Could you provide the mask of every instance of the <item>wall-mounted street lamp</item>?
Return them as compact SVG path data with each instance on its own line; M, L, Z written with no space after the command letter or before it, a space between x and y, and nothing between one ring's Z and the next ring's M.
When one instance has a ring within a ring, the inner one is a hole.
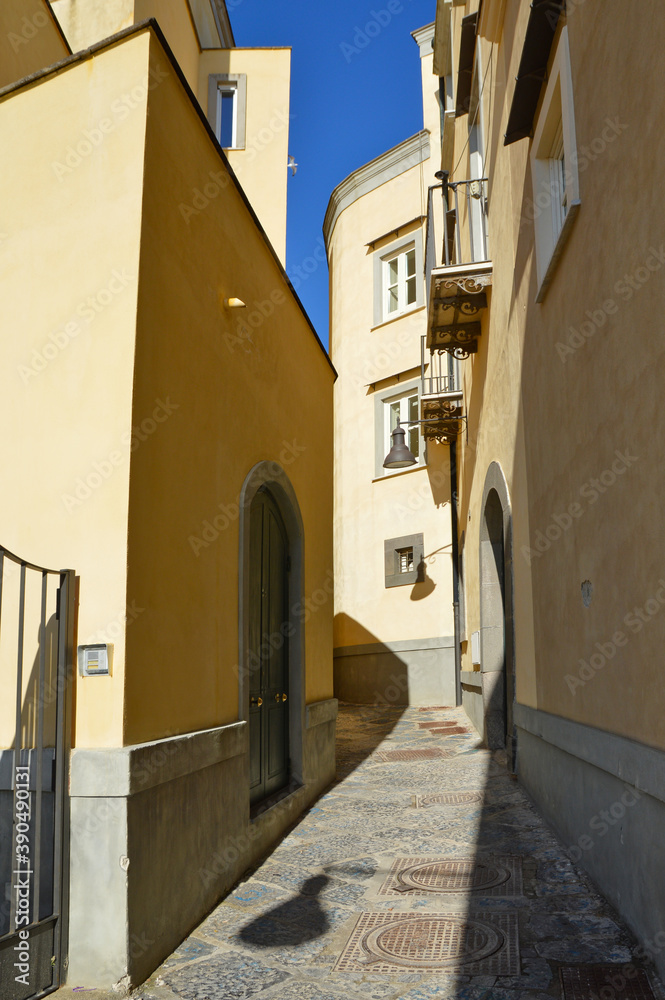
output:
M405 443L405 432L403 428L421 424L441 424L442 420L437 417L423 420L408 421L401 425L398 418L397 425L391 434L392 446L382 465L387 469L398 469L410 467L417 464L417 460ZM466 415L460 415L456 420L466 420Z

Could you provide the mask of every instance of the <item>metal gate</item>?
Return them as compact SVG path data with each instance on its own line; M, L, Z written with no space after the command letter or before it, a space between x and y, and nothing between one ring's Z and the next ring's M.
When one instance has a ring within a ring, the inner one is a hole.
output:
M69 826L67 789L71 720L71 682L73 666L74 571L54 571L33 565L0 547L0 1000L25 1000L44 996L62 985L67 943L67 905Z

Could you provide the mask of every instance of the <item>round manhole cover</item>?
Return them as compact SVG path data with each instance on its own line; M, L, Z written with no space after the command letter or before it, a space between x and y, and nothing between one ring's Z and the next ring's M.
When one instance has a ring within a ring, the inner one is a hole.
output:
M480 961L496 953L504 944L503 933L498 929L480 921L449 917L411 918L396 919L372 930L364 936L361 946L367 957L366 962L386 961L392 964L407 968L439 968Z
M396 888L402 892L425 889L430 892L460 892L489 889L506 882L510 877L510 872L498 864L469 861L457 861L451 860L422 863L408 867L399 872L397 878L399 884Z

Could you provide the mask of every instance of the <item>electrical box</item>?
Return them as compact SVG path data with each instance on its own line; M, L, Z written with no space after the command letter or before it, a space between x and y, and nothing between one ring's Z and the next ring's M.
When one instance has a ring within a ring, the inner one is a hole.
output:
M471 648L472 662L474 666L481 664L480 647L480 631L474 631L471 636Z
M81 676L85 676L110 675L111 671L112 653L112 644L92 644L78 647L79 672Z

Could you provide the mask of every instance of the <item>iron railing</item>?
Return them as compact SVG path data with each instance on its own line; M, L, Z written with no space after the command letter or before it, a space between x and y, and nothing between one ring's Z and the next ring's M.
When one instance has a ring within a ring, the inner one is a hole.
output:
M488 178L452 182L445 181L440 185L430 188L429 195L426 258L428 278L433 267L461 265L489 261L488 200ZM442 224L438 220L442 218L435 205L438 190L442 192L443 207Z
M0 996L23 1000L45 996L61 984L67 937L68 830L68 761L73 660L73 614L75 577L73 571L53 571L27 562L0 546L0 686L4 705L14 701L13 720L7 712L0 719L0 884L5 888L4 901L0 902Z
M423 396L432 395L442 395L461 391L461 382L459 370L459 362L447 352L427 351L426 346L427 336L421 336L421 392Z

